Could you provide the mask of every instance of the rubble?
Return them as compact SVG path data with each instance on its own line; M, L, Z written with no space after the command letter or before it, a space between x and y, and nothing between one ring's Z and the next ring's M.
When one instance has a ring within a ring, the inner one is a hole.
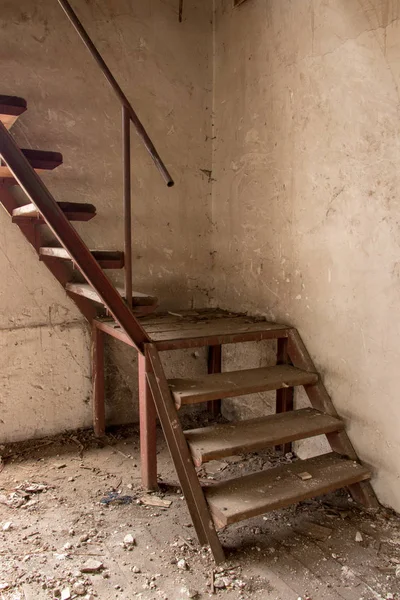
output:
M188 570L188 565L185 559L181 558L183 559L179 559L176 564L177 564L178 569L183 570Z
M101 571L104 567L103 563L100 561L92 559L89 559L81 568L81 573L97 573Z
M267 576L254 574L262 565L278 579L293 586L293 599L301 593L304 600L304 574L308 572L313 600L324 599L324 587L342 586L346 597L391 599L400 600L397 583L400 577L400 522L392 512L380 511L373 515L359 511L349 503L346 493L326 496L321 500L304 501L295 507L269 513L221 534L222 540L231 549L228 566L216 567L208 548L200 548L172 472L166 449L160 452L160 472L167 473L160 492L145 494L140 485L139 468L128 473L118 453L106 445L85 456L87 470L79 477L73 474L80 468L76 450L64 458L61 447L57 460L48 455L48 447L42 461L28 454L25 463L13 465L12 460L7 463L7 479L0 494L9 500L21 499L23 508L12 512L9 506L0 506L0 535L3 539L0 561L0 596L7 600L39 598L45 600L61 599L69 590L69 600L116 600L121 599L156 600L213 597L229 600L264 600L275 597ZM251 470L275 466L292 458L268 450L264 455L239 456L216 473L215 479L226 479ZM282 568L288 556L299 565L287 582ZM320 559L318 575L319 592L314 588L316 581L310 569L314 554ZM162 503L156 510L147 509L143 498ZM66 461L66 470L52 469L55 460ZM137 438L128 449L136 459ZM355 543L356 531L362 532L363 544ZM36 502L29 511L23 510L32 499ZM124 491L132 489L125 506ZM110 502L110 509L100 501L104 497ZM6 523L13 523L7 531L1 530ZM131 541L136 539L141 544L138 549ZM72 485L68 480L71 475L75 481Z
M71 598L71 592L69 587L65 588L61 591L61 600L70 600Z
M85 595L86 591L85 585L81 582L79 581L73 584L73 592L79 596L81 596Z
M306 481L312 479L312 475L310 473L306 472L300 472L302 473L297 473L297 475L302 481Z
M126 534L123 540L123 545L128 548L129 548L135 545L135 539L133 535L131 534Z

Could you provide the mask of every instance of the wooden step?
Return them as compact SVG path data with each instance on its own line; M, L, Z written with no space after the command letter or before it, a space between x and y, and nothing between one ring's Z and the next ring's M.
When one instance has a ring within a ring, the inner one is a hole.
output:
M216 526L222 528L229 524L263 514L267 512L294 504L316 496L322 495L370 478L370 471L358 463L342 457L334 453L330 453L310 459L293 463L242 477L216 483L212 486L203 488ZM304 481L299 475L306 473L312 476Z
M14 123L15 123L19 116L27 110L27 102L22 98L12 96L0 95L0 120L7 129L10 129Z
M22 152L34 169L39 173L43 171L52 170L61 165L63 161L62 154L57 152L46 151L26 149L21 149ZM0 179L16 183L16 182L12 173L8 166L3 161L0 167Z
M82 296L91 300L96 303L103 304L101 299L97 293L89 284L81 283L67 283L66 288L68 292ZM134 307L148 307L150 312L155 309L158 303L158 299L156 297L134 291L132 305ZM121 288L116 288L123 298L124 296L124 290ZM146 312L141 309L141 313Z
M302 409L239 422L223 424L216 424L212 426L186 431L185 436L190 448L193 459L196 466L201 466L204 462L238 454L260 450L268 447L281 445L298 440L312 437L322 434L332 433L344 429L344 423L339 419L320 412L312 408Z
M94 205L85 203L57 202L58 205L70 221L78 221L85 222L91 220L96 214L96 208ZM12 215L12 221L15 223L32 222L32 221L38 224L45 222L34 204L30 203L13 210Z
M288 365L278 365L278 366L214 374L194 379L172 379L168 382L177 407L184 405L232 397L302 385L315 384L318 380L318 374L304 371Z
M92 255L103 269L120 269L124 267L124 253L119 251L91 250ZM72 260L67 251L61 247L41 247L39 251L40 255L63 260Z

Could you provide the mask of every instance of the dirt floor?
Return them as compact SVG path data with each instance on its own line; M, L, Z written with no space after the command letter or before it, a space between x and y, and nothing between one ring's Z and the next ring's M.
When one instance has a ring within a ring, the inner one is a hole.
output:
M400 599L400 518L386 508L372 514L356 507L344 492L308 502L233 526L220 534L227 551L228 563L216 568L208 551L199 547L163 438L160 433L159 469L162 491L148 498L140 487L140 469L137 431L133 428L121 428L112 431L101 441L95 439L90 432L81 432L13 446L0 446L3 460L0 464L0 599L5 600L62 598L111 599L162 599L209 598L285 600L341 600ZM270 468L294 458L271 452L265 454L212 463L201 474L203 478L219 479L258 469ZM148 506L149 501L162 506Z

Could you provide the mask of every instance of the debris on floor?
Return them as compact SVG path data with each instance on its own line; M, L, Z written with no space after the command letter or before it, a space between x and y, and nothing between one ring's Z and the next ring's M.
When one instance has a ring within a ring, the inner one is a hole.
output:
M184 600L188 598L242 600L400 600L400 518L384 508L376 512L363 511L345 493L334 494L239 523L219 533L227 551L227 563L216 567L208 548L200 548L163 437L159 439L160 492L148 494L141 488L138 435L134 428L116 428L100 441L88 431L1 448L4 469L0 475L0 600L129 600ZM257 470L269 469L297 459L294 455L269 451L217 461L213 474L203 471L206 478L218 481Z

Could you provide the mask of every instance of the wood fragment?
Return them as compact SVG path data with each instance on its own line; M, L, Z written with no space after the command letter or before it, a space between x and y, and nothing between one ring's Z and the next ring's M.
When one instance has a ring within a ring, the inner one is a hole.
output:
M306 481L312 479L312 475L310 473L306 472L300 472L302 473L298 473L297 475L302 481Z
M168 508L172 505L172 501L166 500L161 498L157 496L146 495L142 497L141 496L140 500L144 505L158 507Z
M215 594L215 573L213 569L211 571L211 583L210 588L211 594Z
M313 522L307 522L301 524L295 528L295 531L303 535L322 541L326 540L332 533L333 531L332 529L318 524Z

